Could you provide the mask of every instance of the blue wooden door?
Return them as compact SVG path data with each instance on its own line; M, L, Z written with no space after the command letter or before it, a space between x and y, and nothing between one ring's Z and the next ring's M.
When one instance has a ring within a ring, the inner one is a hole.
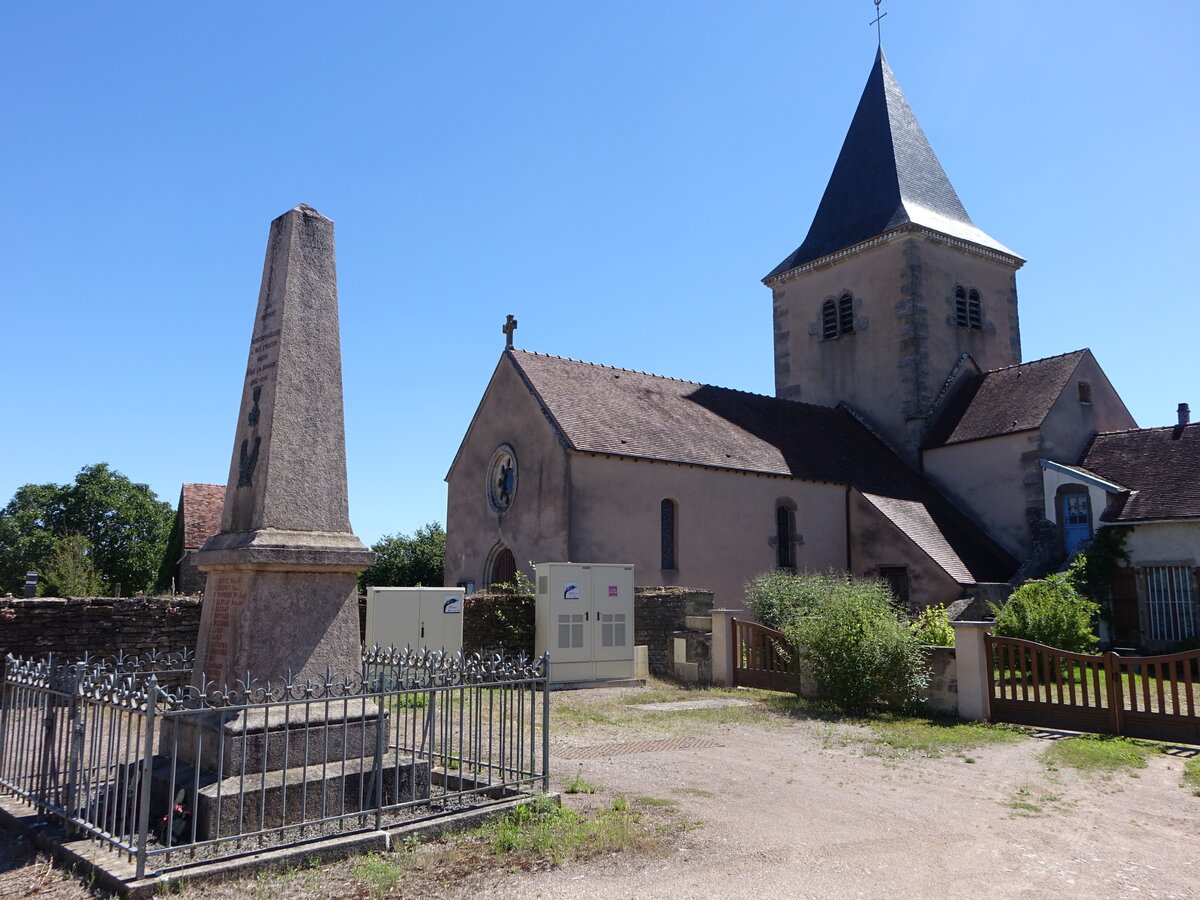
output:
M1062 517L1064 536L1064 550L1069 554L1081 543L1091 538L1091 520L1089 495L1085 493L1065 494L1062 498Z

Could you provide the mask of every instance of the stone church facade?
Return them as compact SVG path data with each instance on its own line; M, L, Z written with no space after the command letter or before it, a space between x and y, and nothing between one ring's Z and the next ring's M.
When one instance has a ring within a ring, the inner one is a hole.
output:
M973 224L939 164L880 50L808 235L800 246L762 280L772 292L776 394L770 397L506 348L448 473L446 582L482 585L510 579L534 561L633 562L639 584L682 584L714 590L717 605L740 608L745 579L770 568L837 570L884 577L911 607L953 602L990 584L1044 572L1066 557L1064 525L1046 515L1044 462L1074 466L1097 433L1136 429L1136 424L1088 349L1022 363L1016 275L1024 260Z

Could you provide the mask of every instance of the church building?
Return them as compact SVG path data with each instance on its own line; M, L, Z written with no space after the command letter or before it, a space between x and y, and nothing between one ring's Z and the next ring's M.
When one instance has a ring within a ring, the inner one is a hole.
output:
M1046 501L1046 464L1075 467L1098 433L1128 431L1137 425L1088 349L1023 363L1016 276L1024 260L974 224L942 169L880 49L811 227L800 246L762 279L772 296L775 395L770 397L515 349L510 338L448 473L446 582L482 585L510 581L532 561L632 562L639 585L681 585L714 590L717 606L742 607L745 580L771 568L845 571L882 577L911 608L947 603L1028 574L1039 575L1059 564L1081 537ZM1098 509L1088 512L1087 537L1100 522Z

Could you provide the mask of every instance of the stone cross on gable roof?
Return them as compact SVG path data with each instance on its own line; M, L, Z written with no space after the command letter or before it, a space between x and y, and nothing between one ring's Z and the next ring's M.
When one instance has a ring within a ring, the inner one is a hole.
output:
M502 328L502 332L506 337L506 349L513 349L513 334L518 326L516 318L511 314L506 316L506 321Z

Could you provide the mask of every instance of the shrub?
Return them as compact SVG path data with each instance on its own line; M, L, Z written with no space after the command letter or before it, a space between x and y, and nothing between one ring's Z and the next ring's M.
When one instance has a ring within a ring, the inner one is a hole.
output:
M845 589L848 576L838 572L816 573L805 572L797 573L778 569L759 574L746 582L744 589L751 610L760 623L770 628L783 631L800 617L814 614L820 607L825 598Z
M1095 651L1098 639L1092 627L1100 606L1081 595L1064 574L1054 574L1041 579L1031 580L1016 589L1002 608L992 607L995 617L992 632L998 636L1011 637L1034 641L1071 652L1087 653Z
M954 646L954 631L944 605L936 605L927 607L921 611L916 620L910 626L919 644L926 646Z
M901 708L916 705L929 676L928 664L914 632L898 618L890 592L882 582L835 575L797 576L812 579L803 596L811 600L805 615L796 617L783 629L792 643L799 648L801 670L815 682L822 696L849 712L861 712L871 707L885 705Z

